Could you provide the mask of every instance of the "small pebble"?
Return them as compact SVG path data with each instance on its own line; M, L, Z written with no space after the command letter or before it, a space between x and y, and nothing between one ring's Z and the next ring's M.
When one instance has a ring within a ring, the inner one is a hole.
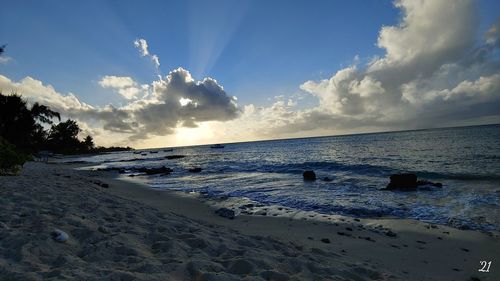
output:
M55 241L64 243L65 242L69 239L69 237L67 233L59 229L54 229L51 234L52 234L52 236Z

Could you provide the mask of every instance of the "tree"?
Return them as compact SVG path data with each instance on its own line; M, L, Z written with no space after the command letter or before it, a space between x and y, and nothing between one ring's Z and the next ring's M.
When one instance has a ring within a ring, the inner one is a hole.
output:
M0 136L21 150L27 152L32 152L42 149L45 143L47 135L42 124L53 124L52 119L57 117L60 121L60 115L46 106L36 103L29 109L26 101L16 94L8 95L3 95L0 91Z
M82 144L86 152L90 152L90 151L94 150L95 145L94 144L93 139L89 134L84 140Z
M25 101L18 95L14 94L5 96L0 93L0 135L9 142L16 145L17 148L24 150L31 150L31 138L36 126L36 122L33 117L31 112L28 108Z
M79 131L81 131L76 121L71 119L54 125L53 119L57 118L60 122L61 119L60 114L46 106L35 102L32 107L28 107L27 102L18 94L4 95L0 92L0 136L4 150L3 158L8 157L12 151L21 155L25 155L47 149L53 150L54 152L67 154L111 151L122 150L130 150L131 148L126 148L114 147L108 148L100 147L96 148L92 137L88 135L82 143L78 138ZM50 130L47 130L48 125L51 125Z
M74 120L68 119L67 121L58 123L57 125L52 125L48 137L48 142L51 149L57 152L65 153L66 154L79 152L80 148L80 142L77 137L77 136L80 131L78 124Z
M61 118L58 112L53 111L48 107L44 105L40 105L38 102L34 103L34 104L31 109L31 113L34 118L39 120L40 122L49 124L53 124L52 119L56 117L57 117L60 122Z
M15 146L11 144L0 136L0 175L9 175L16 174L21 166L30 158L26 154L16 151Z

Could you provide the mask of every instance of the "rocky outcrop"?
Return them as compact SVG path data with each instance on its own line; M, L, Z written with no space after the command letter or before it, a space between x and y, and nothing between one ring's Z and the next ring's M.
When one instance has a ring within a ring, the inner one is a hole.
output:
M442 183L437 182L433 182L426 180L418 180L417 182L417 186L430 186L437 187L441 188L442 187Z
M402 173L400 174L394 174L390 176L390 182L387 186L386 189L388 190L392 190L396 189L401 190L416 190L417 186L417 176L416 174L408 173Z
M314 171L310 170L306 171L303 172L303 177L304 181L315 181L316 179L316 175Z
M165 158L170 160L173 159L178 159L187 157L184 155L167 155L169 156L165 156Z
M384 190L392 190L411 191L415 191L418 187L422 186L427 187L442 187L442 183L433 182L426 180L418 180L416 174L410 173L402 173L398 174L392 174L390 177L390 182Z

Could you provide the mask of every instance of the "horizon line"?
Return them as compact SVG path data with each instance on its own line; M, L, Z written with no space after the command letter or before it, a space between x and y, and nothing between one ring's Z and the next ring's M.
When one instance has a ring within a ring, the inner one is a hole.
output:
M135 150L150 150L154 149L177 148L186 148L202 146L206 146L218 144L227 145L233 144L252 143L261 142L284 141L288 140L311 139L318 138L339 137L354 136L359 135L382 134L388 133L409 132L431 130L446 129L461 128L474 127L487 126L500 125L500 123L488 123L490 124L467 125L452 126L438 127L433 127L414 129L405 129L397 130L379 131L371 132L355 133L332 135L324 135L301 137L280 138L272 139L257 140L241 141L221 143L208 143L191 145L179 146L174 146L154 147L138 149L131 147Z

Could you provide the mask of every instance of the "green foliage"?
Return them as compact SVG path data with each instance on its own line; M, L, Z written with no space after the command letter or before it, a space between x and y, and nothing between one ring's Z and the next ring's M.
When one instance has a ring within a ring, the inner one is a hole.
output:
M0 138L0 175L9 175L16 174L22 166L29 158L26 154L16 151L15 146L11 144L1 137Z

